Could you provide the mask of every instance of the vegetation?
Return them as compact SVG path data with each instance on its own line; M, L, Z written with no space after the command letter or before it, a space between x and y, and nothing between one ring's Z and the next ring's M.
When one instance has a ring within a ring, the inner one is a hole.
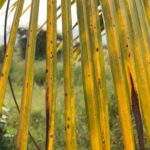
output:
M38 33L37 38L36 44L35 59L37 60L41 60L45 59L46 53L46 31L44 30L42 30ZM22 58L25 59L26 49L27 39L28 29L21 27L23 28L19 28L17 34L18 35L17 38L17 42L16 47L20 49L20 53L19 56L20 54ZM62 35L58 34L57 35L57 43L61 43L60 42L62 39ZM57 52L59 53L58 55L58 59L59 61L59 56L62 55L62 51Z
M31 113L31 117L30 130L34 138L35 138L41 149L44 149L45 137L45 132L44 134L45 126L45 115L44 108L45 103L43 100L45 97L45 61L43 60L41 61L35 61L34 70L35 70L34 81L33 99ZM88 130L86 113L84 99L82 84L82 77L81 64L79 63L75 65L75 85L76 107L77 141L77 148L82 150L83 149L89 149L89 145ZM64 99L64 89L63 85L64 81L63 76L63 65L60 61L57 66L57 90L56 109L55 138L54 149L65 149L65 132ZM113 85L111 73L108 60L108 54L106 49L105 52L105 60L107 61L106 70L106 76L108 87L109 98L111 108L110 111L110 119L111 131L112 143L112 148L115 150L116 148L119 149L123 147L120 128L119 125L118 114L116 106L116 100ZM8 114L6 111L5 115L7 116L5 127L5 129L10 136L10 139L7 143L7 139L5 139L5 150L9 144L12 149L16 148L14 144L17 136L18 120L17 122L19 116L12 98L11 93L9 86L7 86L7 92L5 98L5 102L4 106L9 110ZM16 55L18 53L19 49L14 52L13 65L11 71L11 77L18 102L20 106L21 92L23 81L24 61ZM29 137L29 141L28 148L31 149L36 148Z
M0 67L1 71L0 78L0 145L0 149L16 149L20 150L33 149L44 149L48 150L55 149L65 149L69 150L84 149L101 150L120 149L133 150L137 149L141 150L150 149L150 121L149 117L150 111L150 59L150 52L149 4L144 0L69 0L62 0L61 5L57 7L57 0L47 0L47 19L41 27L38 27L39 1L35 0L23 11L24 0L17 0L10 8L9 5L10 0L8 0L5 19L4 34L4 46L1 47L0 54ZM22 14L26 12L31 7L29 29L25 30L19 29L19 20ZM8 11L11 7L15 8L15 14L8 42L6 44L6 35ZM57 20L62 17L62 39L57 44ZM72 26L72 17L71 8L74 4L77 9L77 22ZM106 31L108 49L104 49L101 33ZM79 35L74 38L72 32L77 25L79 30ZM62 50L59 61L57 58L59 50ZM0 1L0 8L4 5L5 1ZM46 24L46 31L42 31L42 27ZM16 43L17 33L20 35ZM57 16L57 10L62 12ZM42 48L45 53L40 53Z

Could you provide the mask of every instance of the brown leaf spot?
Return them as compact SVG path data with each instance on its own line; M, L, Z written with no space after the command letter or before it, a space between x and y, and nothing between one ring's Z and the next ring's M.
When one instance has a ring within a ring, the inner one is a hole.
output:
M5 75L2 73L0 73L0 76L3 77Z
M128 55L129 59L131 56L130 52Z
M69 130L70 127L68 123L67 127Z

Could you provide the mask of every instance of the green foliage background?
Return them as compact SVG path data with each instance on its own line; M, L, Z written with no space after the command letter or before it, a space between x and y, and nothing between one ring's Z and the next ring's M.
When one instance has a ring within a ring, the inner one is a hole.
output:
M34 78L34 86L33 95L32 110L30 127L30 131L42 150L44 150L45 140L45 69L45 60L43 56L43 59L36 59L34 66L35 73ZM83 91L82 82L82 77L81 66L80 62L75 65L74 74L75 72L75 82L76 104L76 110L77 138L77 142L78 150L89 150L90 148L89 143L87 122ZM13 100L9 86L8 85L5 98L5 102L4 106L10 111L4 113L8 117L5 119L6 123L0 123L0 150L16 150L16 142L18 123L19 116L15 105ZM111 146L112 150L122 150L123 148L122 138L120 126L116 100L111 72L110 67L107 48L106 47L104 51L105 57L105 63L107 87L109 99L109 114L110 118L111 140ZM63 72L62 53L58 56L57 73L57 92L56 109L55 138L54 149L59 150L65 150L65 134L64 101ZM14 49L13 59L10 73L11 77L14 87L15 93L20 106L20 102L22 90L24 67L25 62L22 56L20 47L16 46ZM30 138L29 139L28 150L34 150L35 148ZM0 48L0 59L3 60L3 45ZM147 140L145 137L146 144L146 148L150 150L150 146ZM36 58L40 58L40 53L38 53ZM2 61L0 61L0 68L2 64Z
M36 60L35 63L34 89L33 93L32 112L31 122L30 126L30 130L37 142L40 146L42 150L44 150L45 132L44 134L45 128L45 113L44 109L45 105L45 60ZM79 150L86 150L90 149L89 144L87 124L86 112L85 108L83 90L82 85L82 77L81 66L80 62L75 65L75 81L76 103L76 111L77 133L77 141ZM62 61L59 61L57 67L57 92L56 111L56 115L55 142L54 146L56 150L61 150L65 149L65 126L64 109L63 74L63 65ZM105 60L107 61L106 68L106 75L107 83L110 105L110 121L111 131L112 143L112 147L114 150L122 148L121 134L119 125L117 108L116 107L116 100L114 92L114 89L112 81L112 77L110 69L108 55L105 49ZM15 144L11 144L15 140L17 135L18 119L18 113L14 104L9 87L8 86L5 98L5 107L9 109L9 112L6 113L7 118L6 121L5 130L7 134L11 135L11 139L10 142L6 142L6 146L10 144L11 148L15 150ZM22 86L23 82L24 66L24 60L20 54L20 49L17 47L14 51L13 61L10 74L14 87L18 102L20 104ZM29 150L34 149L34 145L29 137L29 142L28 146ZM1 55L2 50L0 50Z

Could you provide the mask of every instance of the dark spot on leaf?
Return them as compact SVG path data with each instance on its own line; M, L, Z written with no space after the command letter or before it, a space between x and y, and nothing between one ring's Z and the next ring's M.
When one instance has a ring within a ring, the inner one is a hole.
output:
M67 93L65 93L65 96L67 96Z
M0 73L0 76L3 77L5 75L2 73Z
M101 79L98 79L98 84L101 88Z
M68 130L70 127L68 124L67 126Z
M129 52L128 56L130 59L131 54Z

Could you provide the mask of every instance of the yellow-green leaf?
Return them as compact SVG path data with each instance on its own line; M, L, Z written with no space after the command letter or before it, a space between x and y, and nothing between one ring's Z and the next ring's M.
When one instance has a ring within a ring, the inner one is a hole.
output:
M0 10L2 8L6 1L7 0L0 0Z

